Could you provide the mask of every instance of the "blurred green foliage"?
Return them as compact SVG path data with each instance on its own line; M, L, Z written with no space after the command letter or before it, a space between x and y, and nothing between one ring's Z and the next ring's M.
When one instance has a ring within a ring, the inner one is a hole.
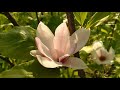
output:
M65 12L10 12L11 16L15 19L19 26L14 26L8 18L2 13L0 13L0 55L3 57L8 57L10 62L15 64L15 66L10 68L10 64L0 58L0 78L45 78L49 77L56 78L60 77L61 78L80 78L78 74L77 70L66 68L47 69L40 65L38 61L33 57L30 54L30 50L34 50L36 47L34 39L35 37L37 26L39 22L37 21L41 21L45 23L51 30L54 34L56 27L65 20L67 19L66 14ZM120 76L120 13L118 12L74 12L74 14L75 26L77 30L81 25L81 27L90 28L91 32L90 37L85 47L84 46L82 50L80 50L80 58L87 64L89 68L84 70L85 72L86 78L119 78ZM93 62L91 54L91 47L94 41L96 41L97 40L101 40L107 49L108 51L111 46L112 46L115 51L114 65L98 65L94 62Z

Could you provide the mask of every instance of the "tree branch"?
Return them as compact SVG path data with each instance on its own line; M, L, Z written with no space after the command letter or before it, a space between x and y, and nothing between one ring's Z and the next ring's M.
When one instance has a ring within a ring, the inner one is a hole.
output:
M68 21L68 26L70 33L71 34L72 34L76 31L74 21L74 17L73 12L66 12L67 17ZM79 69L81 70L78 70L78 74L81 78L85 78L85 73L83 69ZM80 52L78 52L74 54L74 56L80 58L79 53Z
M17 22L15 20L11 15L9 12L0 12L1 13L5 15L8 19L9 20L11 21L14 26L19 26ZM2 57L0 53L0 58L11 65L12 68L14 65L12 62L11 63L8 57Z
M11 62L10 62L8 57L4 57L0 56L0 58L10 64L11 68L12 67L15 65Z
M37 23L39 24L40 21L38 17L38 12L34 12L36 13Z
M9 12L2 12L2 14L3 14L11 21L14 26L19 26L15 19L13 18Z

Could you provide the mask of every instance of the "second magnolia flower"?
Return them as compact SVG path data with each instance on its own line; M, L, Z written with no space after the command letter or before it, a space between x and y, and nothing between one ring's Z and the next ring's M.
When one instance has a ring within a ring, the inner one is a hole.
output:
M89 38L90 34L90 30L86 30L85 28L81 28L75 32L70 36L70 33L66 24L67 23L62 23L56 28L55 33L55 37L54 35L51 31L44 23L40 22L37 28L37 36L35 38L36 43L38 50L34 50L30 51L30 54L38 59L38 60L41 64L42 65L47 68L54 68L62 66L64 66L76 69L83 69L87 68L87 65L79 58L73 57L69 57L79 51L87 42Z
M115 52L113 48L111 46L108 53L107 48L106 50L102 42L103 41L97 41L93 43L93 50L92 54L94 59L93 60L98 64L112 64L112 62L115 56Z

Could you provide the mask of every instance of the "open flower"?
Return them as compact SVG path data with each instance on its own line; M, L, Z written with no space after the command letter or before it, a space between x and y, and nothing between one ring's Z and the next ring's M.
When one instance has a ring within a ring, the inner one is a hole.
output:
M110 47L109 52L105 49L103 44L102 41L96 41L98 42L94 42L93 45L93 50L92 54L94 58L93 60L98 64L112 64L112 60L114 59L115 53L112 47Z
M80 59L75 57L71 57L69 56L77 52L85 45L88 40L90 34L90 30L87 30L83 28L74 32L70 37L70 34L67 26L64 22L59 25L56 29L55 33L55 37L51 31L44 23L40 22L37 28L37 37L35 37L35 39L38 50L34 50L30 51L30 54L38 59L39 62L45 67L50 68L54 68L64 66L76 69L83 69L87 68L86 64Z

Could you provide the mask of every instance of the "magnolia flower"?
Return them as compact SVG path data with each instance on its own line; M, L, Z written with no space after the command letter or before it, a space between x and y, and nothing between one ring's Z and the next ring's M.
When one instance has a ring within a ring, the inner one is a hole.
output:
M112 47L110 47L109 52L105 49L103 44L102 41L98 41L93 43L93 48L92 46L93 50L93 53L92 54L94 58L94 61L98 64L112 64L112 60L114 59L115 53Z
M35 57L37 58L41 65L42 65L47 68L54 68L64 66L76 69L83 69L87 68L87 65L80 59L75 57L71 57L69 56L77 52L85 45L88 40L90 34L90 30L87 30L83 28L74 32L70 37L70 34L67 26L65 22L61 23L56 29L55 33L55 37L51 31L44 23L40 22L37 28L37 37L35 37L35 40L37 47L38 50L34 50L30 51L30 54Z

